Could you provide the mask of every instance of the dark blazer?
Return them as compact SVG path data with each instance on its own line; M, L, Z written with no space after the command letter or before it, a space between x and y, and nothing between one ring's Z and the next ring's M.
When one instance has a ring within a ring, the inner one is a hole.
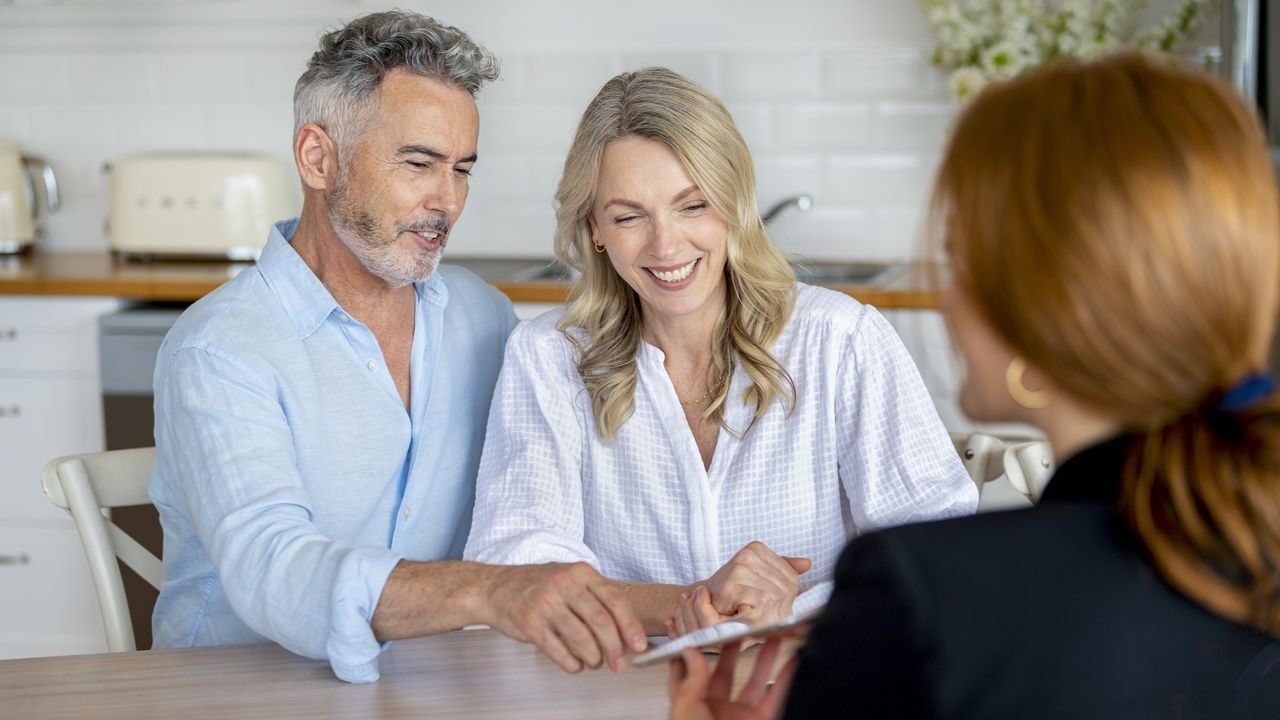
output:
M1117 438L1079 453L1061 466L1035 508L902 527L859 537L846 548L836 569L836 589L825 613L809 634L787 705L787 718L1255 718L1280 719L1280 643L1262 633L1211 614L1171 588L1158 576L1115 508L1128 438Z

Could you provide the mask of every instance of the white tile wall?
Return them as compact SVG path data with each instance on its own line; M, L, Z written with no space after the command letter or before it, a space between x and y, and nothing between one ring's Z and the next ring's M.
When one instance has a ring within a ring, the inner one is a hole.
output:
M465 28L503 58L503 78L482 94L480 155L470 199L449 251L454 254L544 256L551 252L552 196L577 119L598 86L618 71L664 64L701 82L725 100L755 156L761 205L804 191L816 199L812 212L785 214L774 228L785 250L817 257L906 256L914 249L911 219L918 215L952 109L942 76L926 62L933 40L917 4L909 0L792 0L783 6L769 0L651 0L640 5L573 0L528 3L521 0L418 0L399 3ZM240 0L165 2L155 0L63 0L47 3L22 3L0 10L0 134L49 159L60 174L67 203L51 220L43 246L52 248L101 247L109 179L101 167L124 153L180 149L251 150L289 162L292 88L320 33L349 17L385 7L371 0L278 0L269 4Z

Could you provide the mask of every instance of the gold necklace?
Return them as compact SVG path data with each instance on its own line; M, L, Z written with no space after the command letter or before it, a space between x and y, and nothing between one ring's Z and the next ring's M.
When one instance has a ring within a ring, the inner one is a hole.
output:
M711 391L709 388L704 395L694 400L685 401L678 398L678 400L681 406L686 407L697 405L707 401L711 396Z

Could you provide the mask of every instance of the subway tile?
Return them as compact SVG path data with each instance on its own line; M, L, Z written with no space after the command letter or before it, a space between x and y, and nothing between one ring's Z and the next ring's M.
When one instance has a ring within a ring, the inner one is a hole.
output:
M527 199L530 203L552 206L556 190L563 172L566 153L539 153L531 157L530 164L531 168Z
M46 104L28 106L29 128L28 142L37 145L57 147L63 145L92 145L108 148L113 146L116 138L115 106L101 101L71 104ZM90 117L91 122L85 120Z
M456 256L513 257L544 258L553 254L554 214L549 204L515 203L469 203L459 224L459 242L451 241L449 251ZM462 222L468 223L464 233Z
M926 209L923 200L917 206L889 209L877 209L873 211L874 221L873 246L876 251L875 257L900 258L924 257L928 249L924 235Z
M22 144L28 137L30 133L29 113L24 104L15 104L0 105L0 137Z
M69 98L68 75L68 62L65 56L43 53L0 52L0 95L6 104L32 100L41 101L64 101Z
M271 102L220 104L208 106L205 111L208 133L208 147L212 149L257 152L292 157L292 108L288 101L282 98Z
M868 146L871 121L870 109L867 105L856 103L805 103L801 104L782 105L776 112L778 148L782 149L825 152L857 150Z
M825 198L822 173L822 163L818 155L795 155L757 154L754 158L758 201L762 213L781 200L800 194L808 194L813 198L815 206L822 206ZM801 212L795 208L789 208L778 216L779 220L786 215Z
M934 169L933 163L915 153L832 156L827 162L826 186L829 199L836 204L877 207L917 207L928 190Z
M872 134L872 146L877 149L886 150L911 149L918 151L938 151L944 146L952 119L958 108L953 102L936 102L906 103L891 102L877 103L875 107Z
M527 56L529 95L539 101L557 101L576 108L580 114L604 83L621 71L621 64L615 56L602 53L541 53Z
M142 53L105 53L78 53L68 55L68 76L70 97L80 100L108 102L119 104L129 102L150 100L156 97L160 59L158 55Z
M723 94L726 99L772 100L809 99L819 97L821 82L821 65L819 55L814 52L762 52L740 53L732 52L722 55L722 70Z
M666 67L701 85L714 94L719 95L723 89L720 77L720 65L718 56L709 52L663 52L649 51L647 52L631 52L623 55L622 70L631 71L654 66Z
M244 79L246 96L252 100L278 101L284 100L292 107L293 94L297 80L305 70L311 52L255 51L245 55L248 75Z
M530 193L530 162L526 156L512 153L482 156L476 164L470 184L469 202L482 201L505 201L526 199Z
M772 149L775 145L774 138L774 129L773 111L766 103L726 103L726 108L729 112L737 128L752 152L757 153Z
M770 226L770 235L774 242L784 253L814 260L838 259L852 256L871 257L863 248L874 243L874 226L872 214L865 210L854 208L815 208L801 214L793 212L782 215Z
M241 52L170 52L160 56L157 96L167 101L198 101L211 102L244 100L247 96L247 89L251 82L250 59Z
M548 151L562 153L569 148L582 108L574 109L567 105L522 103L493 103L486 103L481 110L482 119L481 154L492 151Z
M498 79L482 88L477 99L482 106L485 102L518 100L529 98L529 66L528 57L523 54L509 54L500 57L500 74Z
M934 90L930 83L931 68L924 53L918 50L886 51L854 51L832 52L824 54L823 72L824 92L829 98L879 98L928 96Z
M200 106L192 104L156 104L119 105L113 110L117 127L116 148L122 154L177 150L200 150L208 148L205 113Z

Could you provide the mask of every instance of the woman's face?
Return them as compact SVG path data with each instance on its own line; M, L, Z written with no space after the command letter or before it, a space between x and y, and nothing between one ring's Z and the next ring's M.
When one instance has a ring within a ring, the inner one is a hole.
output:
M959 397L959 407L969 419L981 422L1000 422L1023 419L1021 409L1013 401L1007 390L1005 374L1015 354L996 334L981 316L965 289L965 277L952 258L952 245L948 242L948 254L954 271L942 298L942 309L954 345L964 359L964 376Z
M606 144L596 188L596 200L589 219L593 241L606 251L615 270L639 296L646 325L655 321L698 320L713 324L725 302L724 272L727 254L728 232L726 223L710 205L704 193L690 179L674 153L660 142L631 136Z

